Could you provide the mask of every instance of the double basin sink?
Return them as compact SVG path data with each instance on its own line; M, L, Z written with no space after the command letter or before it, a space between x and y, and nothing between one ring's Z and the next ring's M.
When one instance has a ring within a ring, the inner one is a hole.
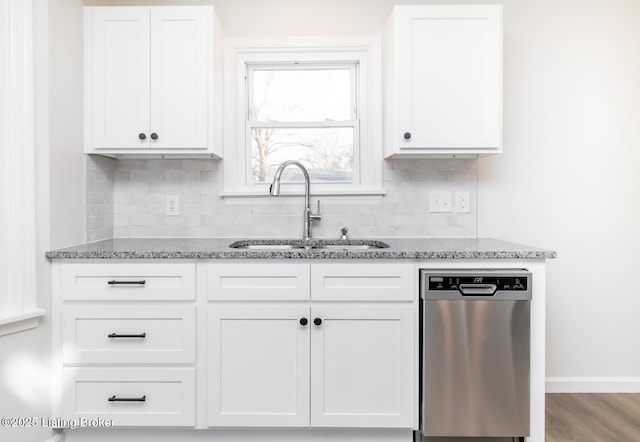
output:
M390 246L382 241L366 240L332 240L328 239L322 240L313 240L267 239L254 239L250 240L244 240L236 241L228 246L233 249L256 250L353 250L373 250L387 248Z

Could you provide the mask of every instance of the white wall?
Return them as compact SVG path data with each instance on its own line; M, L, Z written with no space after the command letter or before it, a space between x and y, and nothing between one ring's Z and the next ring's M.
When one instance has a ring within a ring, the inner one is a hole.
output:
M640 42L640 3L636 0L545 0L505 2L505 86L504 155L479 159L478 204L478 231L481 236L493 236L558 250L558 258L548 262L547 345L547 375L561 382L551 385L557 389L571 389L576 378L589 377L587 384L575 388L605 388L609 382L617 390L629 388L640 392L640 353L637 346L640 333L640 290L635 283L640 247ZM628 384L623 377L635 377Z
M86 238L85 185L85 160L83 151L83 0L56 0L49 2L49 117L51 209L51 246L55 248L84 242Z

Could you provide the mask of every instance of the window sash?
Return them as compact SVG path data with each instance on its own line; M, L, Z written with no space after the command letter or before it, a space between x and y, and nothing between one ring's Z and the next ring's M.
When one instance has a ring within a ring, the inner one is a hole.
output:
M265 186L272 183L262 182L254 182L252 171L252 129L255 128L321 128L334 128L349 127L353 128L353 178L351 182L338 183L334 183L311 181L315 186L322 185L323 187L339 185L344 186L356 186L362 183L360 170L361 172L360 125L360 121L330 122L298 123L289 123L271 122L267 123L259 122L249 122L246 124L245 139L245 151L246 149L244 174L245 180L245 186L257 188ZM291 185L296 183L287 183Z
M358 106L358 85L359 65L358 61L326 61L319 60L315 61L295 62L297 61L282 62L246 62L247 115L246 116L247 121L258 121L254 119L256 114L254 107L255 106L254 95L254 74L256 70L270 70L274 71L295 70L324 70L349 69L350 73L350 104L351 121L359 119ZM333 122L334 120L328 120Z

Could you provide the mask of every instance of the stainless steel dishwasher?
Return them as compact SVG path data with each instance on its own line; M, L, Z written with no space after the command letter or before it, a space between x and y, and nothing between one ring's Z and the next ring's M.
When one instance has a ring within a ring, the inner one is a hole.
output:
M420 275L422 336L421 341L421 432L423 436L454 436L461 437L484 436L522 438L530 434L530 406L529 402L531 273L524 269L434 270L422 269Z

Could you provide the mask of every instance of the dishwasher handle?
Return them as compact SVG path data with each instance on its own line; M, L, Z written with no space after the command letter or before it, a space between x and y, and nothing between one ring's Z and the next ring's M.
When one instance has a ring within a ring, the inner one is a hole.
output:
M497 286L494 284L460 284L459 289L460 293L464 296L493 296L497 290Z

